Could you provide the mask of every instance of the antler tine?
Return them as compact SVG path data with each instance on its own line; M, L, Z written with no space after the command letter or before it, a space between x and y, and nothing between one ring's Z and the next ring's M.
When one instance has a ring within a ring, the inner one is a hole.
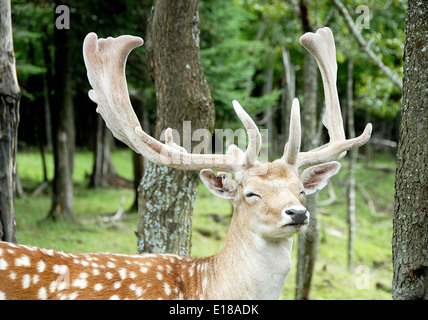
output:
M283 158L285 162L293 166L297 163L298 158L301 144L301 134L300 111L300 106L298 98L294 98L292 104L290 121L289 130L289 139L287 144L285 145Z
M356 148L366 143L370 137L373 126L369 123L362 134L357 138L346 140L341 113L339 99L336 86L337 76L336 52L334 39L332 31L327 27L316 30L316 33L306 33L300 38L300 42L315 58L321 73L324 88L324 92L326 104L326 110L322 120L325 127L327 128L330 139L329 143L321 147L312 150L308 152L302 152L298 154L297 167L303 167L322 163L339 159L346 155L346 151Z
M260 132L257 126L248 114L242 107L237 100L233 100L233 106L236 113L241 121L245 127L249 138L249 141L247 149L244 155L243 163L246 168L251 167L256 163L257 159L261 146L261 137Z
M127 58L132 49L143 44L143 39L128 35L115 38L99 39L95 33L89 33L84 40L83 53L89 81L93 89L89 91L89 96L98 106L97 110L103 118L115 137L122 141L136 152L141 154L151 161L160 164L184 170L200 170L209 168L213 170L220 170L230 172L237 172L254 165L260 148L260 134L256 126L249 116L238 103L234 102L235 110L246 128L250 142L244 158L242 156L243 152L231 146L226 155L208 154L191 154L173 142L171 128L166 130L166 144L155 139L143 131L131 104L128 91L125 74L125 67Z

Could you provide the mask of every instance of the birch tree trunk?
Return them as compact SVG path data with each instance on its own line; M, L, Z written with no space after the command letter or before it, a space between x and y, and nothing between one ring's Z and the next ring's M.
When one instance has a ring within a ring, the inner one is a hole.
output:
M214 125L214 108L213 103L200 61L199 49L199 17L197 0L178 0L176 1L155 1L148 26L147 51L147 62L149 71L155 82L158 105L158 114L155 137L159 140L163 130L169 127L178 130L182 143L184 139L190 140L194 130L203 128L212 130ZM137 234L138 252L173 253L189 256L191 247L191 228L193 205L199 182L198 172L177 170L149 162L140 186L139 209L139 220ZM185 127L182 121L190 121L191 128Z
M16 242L14 206L16 169L17 137L19 118L19 112L20 90L16 73L15 58L13 44L11 14L11 4L10 0L0 0L0 241Z
M425 1L409 0L407 14L405 31L406 35L404 58L403 104L401 114L400 135L398 148L395 190L395 199L392 246L393 260L393 278L392 295L394 299L423 299L428 300L428 143L428 72L428 18L428 8Z

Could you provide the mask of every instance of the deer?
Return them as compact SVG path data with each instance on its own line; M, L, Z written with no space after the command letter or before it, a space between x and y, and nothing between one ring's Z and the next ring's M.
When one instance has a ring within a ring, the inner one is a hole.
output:
M93 253L71 254L51 249L0 242L0 299L237 299L278 299L292 265L291 256L294 235L306 231L311 215L302 203L305 196L322 189L341 166L338 160L345 156L347 151L364 145L371 137L372 125L367 123L362 135L346 140L336 85L337 72L336 51L333 33L327 26L314 32L301 35L300 42L315 58L321 73L324 90L326 110L322 120L329 133L329 142L310 151L300 152L301 137L300 108L298 99L294 98L291 109L289 136L282 157L272 162L262 163L257 160L261 146L261 135L256 124L237 101L233 101L233 106L248 135L248 144L245 152L232 143L224 154L191 154L174 142L170 127L165 132L165 143L157 140L144 132L130 102L125 74L126 61L130 51L144 43L140 37L125 35L115 38L99 39L95 33L89 33L84 40L83 52L88 78L92 88L88 94L114 136L151 161L178 169L199 171L202 182L215 196L233 201L234 210L225 242L218 255L200 258L171 254L151 253L130 255L110 253Z

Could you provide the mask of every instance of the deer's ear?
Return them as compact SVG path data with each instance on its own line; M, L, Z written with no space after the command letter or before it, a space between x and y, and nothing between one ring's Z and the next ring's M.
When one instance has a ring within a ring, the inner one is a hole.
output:
M237 184L229 174L221 172L218 173L218 175L215 175L212 170L208 169L203 169L200 173L200 177L202 181L209 191L215 195L221 198L227 199L231 199L235 198L237 188Z
M334 161L310 167L306 169L301 173L300 178L303 184L305 194L311 194L323 188L327 185L329 178L337 173L341 167L340 163Z

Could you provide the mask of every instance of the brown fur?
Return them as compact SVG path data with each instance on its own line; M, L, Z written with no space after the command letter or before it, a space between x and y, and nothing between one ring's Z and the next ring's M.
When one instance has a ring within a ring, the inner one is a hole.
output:
M0 298L9 299L31 300L36 299L182 299L198 299L202 293L202 282L200 277L196 277L197 271L208 271L210 258L199 259L172 255L126 255L101 253L79 254L68 254L63 252L29 246L17 245L5 242L0 242Z

